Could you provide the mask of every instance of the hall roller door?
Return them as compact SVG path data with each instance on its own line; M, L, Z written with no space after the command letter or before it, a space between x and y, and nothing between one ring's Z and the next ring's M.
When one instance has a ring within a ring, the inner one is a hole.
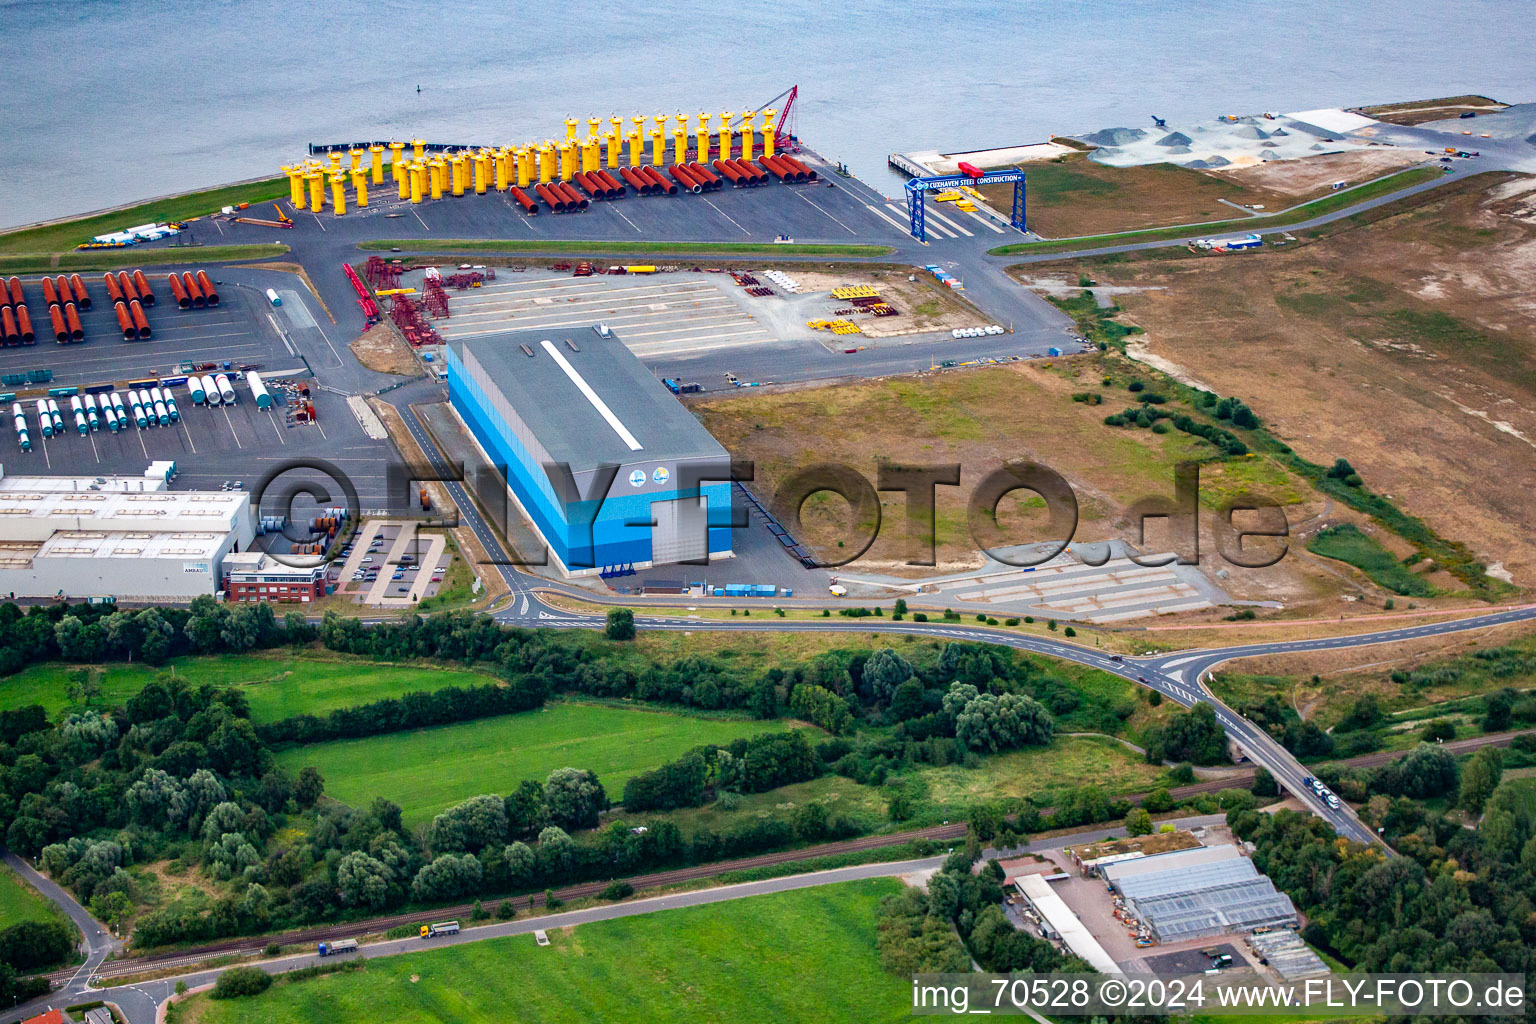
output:
M651 502L651 514L655 525L652 529L652 562L657 565L704 559L707 554L707 538L705 530L707 519L707 507L702 496L656 501Z

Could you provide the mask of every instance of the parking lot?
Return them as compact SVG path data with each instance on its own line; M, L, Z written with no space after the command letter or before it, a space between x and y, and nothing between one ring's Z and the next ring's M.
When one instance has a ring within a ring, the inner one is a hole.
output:
M411 521L371 519L365 522L356 537L343 550L341 559L332 567L332 577L337 593L347 595L357 602L379 607L407 607L436 594L451 563L452 555L447 552L446 535L440 532L419 532Z
M274 311L260 290L221 283L214 270L220 301L217 307L181 310L169 290L164 272L145 273L157 298L154 305L143 308L152 332L151 338L129 342L124 340L100 273L80 274L92 299L92 309L78 311L85 340L62 345L54 340L38 277L22 277L24 296L38 337L35 345L0 348L0 372L13 373L45 368L53 372L52 384L85 386L174 375L183 361L259 366L265 373L302 369L304 364L278 331Z

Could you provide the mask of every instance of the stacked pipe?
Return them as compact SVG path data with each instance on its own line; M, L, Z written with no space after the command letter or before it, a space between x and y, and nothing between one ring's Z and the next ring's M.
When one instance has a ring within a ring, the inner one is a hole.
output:
M167 282L179 308L183 310L190 309L193 304L189 293L176 273L167 274Z
M18 277L14 276L10 278L8 285L8 305L15 307L24 304L24 298L21 281Z
M379 319L378 307L367 287L349 263L343 263L343 270L358 296L358 303L367 323L371 325ZM210 305L217 305L217 294L213 290L212 283L203 272L199 271L196 283L212 293L208 301ZM190 282L191 278L187 276L186 281Z
M622 166L619 170L620 175L640 196L652 195L656 190L655 186L647 178L630 167Z
M627 191L624 185L617 180L606 170L599 169L595 174L609 190L610 194L609 198L623 198Z
M192 308L205 308L207 304L207 299L197 281L190 273L182 273L181 282L191 304Z
M582 196L569 184L562 182L553 182L552 186L560 191L569 203L568 209L586 210L590 204L588 199Z
M84 339L84 331L75 303L70 303L64 306L64 316L71 341L80 341Z
M793 169L775 160L765 157L759 157L755 163L782 181L791 182L802 180Z
M155 297L148 281L142 270L134 270L132 274L132 281L139 294L141 303L146 307L155 305Z
M141 297L133 280L127 272L119 272L117 279L122 295L127 302L140 301Z
M643 165L636 169L638 173L651 182L653 186L653 194L660 192L669 195L675 195L679 189L677 185L662 178L653 166Z
M569 203L564 196L553 189L550 184L540 182L534 186L536 194L554 213L565 213L569 208Z
M687 164L687 168L692 175L700 181L706 191L717 191L723 188L723 181L701 163L695 161Z
M130 300L129 307L130 315L137 331L137 338L142 341L151 338L151 329L149 324L140 299Z
M205 271L199 270L196 274L196 280L204 294L208 307L219 306L219 296L215 286Z
M523 189L517 186L510 186L510 192L515 201L519 204L527 215L537 215L538 211L537 203L526 194Z
M683 188L695 194L703 192L702 182L696 178L683 166L676 164L672 164L667 167L668 174Z
M712 167L731 182L734 187L747 187L750 183L743 175L727 162L720 159L712 160Z
M114 311L125 341L137 340L138 332L127 307L123 300L119 299L114 302Z
M81 309L91 309L92 301L86 289L84 281L79 274L74 274L69 278L74 297L75 304Z
M777 154L773 159L780 160L794 170L804 176L801 180L815 181L819 179L816 171L795 158L786 154Z

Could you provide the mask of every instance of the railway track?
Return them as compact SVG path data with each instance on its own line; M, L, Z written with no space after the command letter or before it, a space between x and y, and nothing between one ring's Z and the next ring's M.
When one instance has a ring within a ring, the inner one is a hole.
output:
M473 911L473 902L444 908L287 932L282 934L234 939L193 949L105 962L92 974L93 979L108 979L194 966L216 958L259 954L270 944L301 945L384 932L403 925L418 925L447 918L466 917ZM965 837L966 823L960 822L895 833L880 834L804 848L629 877L625 879L638 890L662 887L762 867L902 845L921 838L940 843ZM1179 800L1251 785L1255 772L1247 770L1218 779L1172 788L1169 795ZM1444 743L1445 747L1459 754L1485 746L1508 746L1519 732L1506 732ZM569 886L555 891L556 898L563 902L596 896L610 883L610 879ZM1380 751L1337 762L1348 767L1376 767L1406 755L1407 751ZM538 893L481 904L494 912L501 903L511 901L522 909L544 905L544 894ZM67 981L79 968L67 968L45 976L56 983ZM1127 799L1138 805L1147 794L1135 794Z

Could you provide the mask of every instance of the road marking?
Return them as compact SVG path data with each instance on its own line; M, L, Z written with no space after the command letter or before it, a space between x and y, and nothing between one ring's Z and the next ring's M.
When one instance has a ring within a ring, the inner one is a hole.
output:
M723 217L750 237L751 233L712 202L708 199L704 197L704 201L719 213Z
M866 208L878 217L897 228L902 234L911 237L908 227L887 214L882 208L872 204L866 204Z
M637 234L643 234L643 232L626 216L619 210L615 207L613 207L613 212L631 226L635 230Z
M929 210L925 213L927 217L936 219L948 227L968 237L973 237L973 232L962 227L951 220L936 210Z
M826 216L843 227L851 234L857 234L857 232L821 206L799 192L791 189L791 194L795 195L807 202L821 212Z
M996 223L989 218L985 217L974 211L960 211L975 220L982 225L999 234L1005 233L1003 228L999 227Z
M412 206L412 213L425 230L429 231L431 230L425 223L420 216L418 211Z

